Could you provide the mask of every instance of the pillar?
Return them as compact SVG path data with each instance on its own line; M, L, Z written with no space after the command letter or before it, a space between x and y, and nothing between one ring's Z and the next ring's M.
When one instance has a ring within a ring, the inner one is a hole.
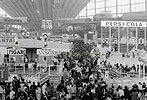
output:
M73 31L74 41L75 39L75 25L73 25Z
M120 54L120 27L118 27L118 51Z
M146 64L143 64L143 79L145 79L145 68Z
M146 47L146 28L145 26L144 35L144 44Z
M118 15L118 0L116 0L116 15Z
M145 11L147 11L147 1L145 0Z
M50 73L51 69L50 71L51 66L49 64L48 66L48 75L52 75Z
M101 26L101 46L103 42L103 35L102 37L103 28Z
M104 0L104 10L106 13L106 0Z
M127 27L127 33L126 38L127 36L126 40L127 44L127 52L129 52L129 27Z
M129 0L129 7L130 5L129 12L131 12L132 11L132 7L131 0Z
M141 77L141 67L139 62L139 80Z
M136 49L138 49L138 28L136 26Z
M111 49L111 27L109 27L109 46Z
M95 35L94 36L96 37L94 39L96 40L94 40L97 45L97 31L95 31Z
M87 33L84 33L84 43L87 43Z

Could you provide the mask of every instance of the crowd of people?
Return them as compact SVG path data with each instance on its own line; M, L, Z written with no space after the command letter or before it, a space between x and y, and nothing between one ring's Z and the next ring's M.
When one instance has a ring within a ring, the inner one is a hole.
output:
M52 84L49 80L42 84L29 81L25 80L20 74L18 77L13 77L13 78L12 82L0 82L0 84L5 91L5 94L6 100L137 100L146 99L147 89L147 85L146 87L145 83L134 84L131 88L127 86L123 87L120 85L114 85L113 83L109 83L104 72L108 70L106 69L103 71L103 68L120 69L122 71L127 73L131 70L137 71L139 66L135 67L135 65L134 64L131 68L127 66L128 65L124 66L121 64L116 64L113 66L109 63L107 63L107 60L103 61L99 61L100 57L100 56L97 55L93 57L94 56L88 56L83 59L76 59L76 60L71 56L68 54L65 56L58 56L58 59L64 59L63 62L63 71L61 79L59 84L58 84L56 88L53 82ZM107 52L106 55L106 59L107 59L111 56L111 52Z

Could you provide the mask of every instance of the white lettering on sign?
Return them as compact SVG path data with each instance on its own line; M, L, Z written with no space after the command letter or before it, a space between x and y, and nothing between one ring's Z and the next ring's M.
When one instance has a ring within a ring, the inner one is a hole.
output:
M42 20L42 28L45 29L52 30L52 20Z
M26 50L24 49L12 50L14 49L8 49L7 52L8 54L13 55L21 55L26 54Z
M128 21L101 21L101 26L108 27L147 27L147 22L142 22Z
M1 38L0 36L0 42L5 43L9 43L12 42L10 43L15 42L15 39L13 38Z
M37 54L40 56L54 56L55 55L55 51L48 49L37 49Z

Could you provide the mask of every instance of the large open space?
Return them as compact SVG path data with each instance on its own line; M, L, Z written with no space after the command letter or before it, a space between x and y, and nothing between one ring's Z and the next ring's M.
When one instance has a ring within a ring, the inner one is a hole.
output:
M0 0L0 100L147 100L147 0Z

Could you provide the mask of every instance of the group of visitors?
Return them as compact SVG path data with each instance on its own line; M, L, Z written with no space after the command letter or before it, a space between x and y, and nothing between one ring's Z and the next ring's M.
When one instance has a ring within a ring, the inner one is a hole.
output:
M128 86L123 87L119 84L118 86L108 82L108 81L105 76L105 71L107 71L107 68L110 69L115 69L116 67L116 70L121 69L121 71L128 72L131 70L137 71L138 69L138 65L137 67L131 66L133 67L124 66L121 64L116 64L113 66L109 63L107 63L107 59L111 56L111 52L107 52L106 55L107 56L105 61L99 61L100 57L99 55L93 56L87 56L82 59L76 59L68 54L63 56L58 56L58 59L64 59L63 62L63 71L60 83L55 87L54 83L50 83L50 81L43 82L45 83L43 84L37 83L25 80L24 80L23 76L15 77L14 78L12 82L1 82L1 86L5 91L6 100L139 100L147 97L145 97L147 90L145 83L141 84L134 84L131 88ZM103 72L103 68L106 68L104 71Z

